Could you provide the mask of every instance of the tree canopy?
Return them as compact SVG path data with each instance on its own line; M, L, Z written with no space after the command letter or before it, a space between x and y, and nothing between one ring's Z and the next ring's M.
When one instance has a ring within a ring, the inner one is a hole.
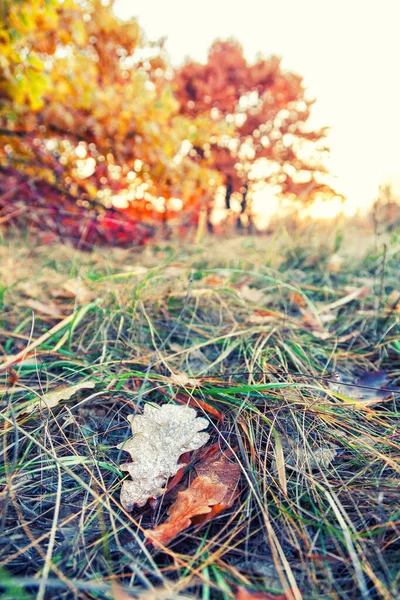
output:
M135 19L123 23L113 15L112 4L96 0L21 0L2 4L0 39L0 163L2 174L0 210L5 214L12 214L22 201L36 207L67 210L80 216L89 212L96 221L119 209L118 217L143 222L167 222L178 214L182 223L196 223L201 209L211 212L217 187L225 185L226 207L231 208L231 194L242 193L242 210L248 209L248 193L257 181L274 185L277 192L306 200L317 190L333 193L323 182L324 130L314 130L307 125L312 105L300 76L283 70L279 57L260 58L254 63L248 63L239 44L235 41L215 42L204 65L190 61L175 71L170 65L162 42L149 42Z

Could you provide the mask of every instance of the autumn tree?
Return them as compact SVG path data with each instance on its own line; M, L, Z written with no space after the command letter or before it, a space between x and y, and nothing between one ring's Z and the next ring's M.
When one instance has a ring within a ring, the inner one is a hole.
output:
M175 72L174 89L180 104L181 114L193 118L206 114L215 122L222 121L230 128L221 136L211 135L205 151L200 147L195 149L199 156L207 158L222 177L225 184L225 202L228 209L232 206L232 198L236 196L240 204L240 212L245 213L249 208L249 197L255 186L261 182L272 185L277 194L310 202L318 192L333 196L333 191L324 179L326 172L324 161L327 150L325 143L326 130L311 127L309 121L313 100L308 95L301 76L283 69L280 58L273 56L267 59L260 56L253 64L245 59L241 46L235 41L215 41L210 50L206 64L201 64L190 60Z
M219 180L205 161L196 161L189 154L193 147L203 149L212 133L221 135L221 123L213 122L203 114L193 117L182 114L166 74L166 64L162 45L147 42L136 21L122 22L113 15L112 2L106 3L99 0L49 0L45 3L35 0L22 0L16 3L4 3L0 41L0 157L2 166L15 168L33 180L41 179L52 185L58 185L82 206L118 207L127 211L137 219L165 218L166 210L176 214L182 207L196 216L200 206Z

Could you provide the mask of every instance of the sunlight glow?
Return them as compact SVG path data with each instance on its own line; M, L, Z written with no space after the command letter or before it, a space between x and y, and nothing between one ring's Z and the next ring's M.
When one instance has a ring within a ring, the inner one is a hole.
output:
M329 165L338 192L347 196L343 210L350 214L360 209L364 211L375 200L379 185L400 173L398 143L400 136L400 120L397 115L400 102L400 88L397 75L400 52L400 37L397 32L400 19L400 2L396 0L385 0L374 2L339 0L327 3L315 0L277 2L273 0L248 0L244 9L241 3L233 3L229 0L203 0L201 7L194 18L192 4L184 0L148 0L138 3L127 0L116 0L114 11L123 20L136 15L149 40L167 36L166 47L174 64L181 64L187 55L199 60L205 60L208 48L216 38L236 37L243 45L246 56L252 60L259 51L265 55L277 54L283 56L284 66L303 75L311 96L317 99L311 118L313 126L327 126L331 127L328 142L332 150ZM333 214L336 209L320 204L316 211Z

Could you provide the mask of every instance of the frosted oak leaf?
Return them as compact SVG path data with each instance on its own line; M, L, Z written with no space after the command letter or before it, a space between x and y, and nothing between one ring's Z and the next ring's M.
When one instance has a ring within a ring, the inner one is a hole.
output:
M131 480L124 481L121 490L121 504L126 510L131 511L134 505L144 506L149 498L157 498L163 494L168 479L176 474L183 465L179 463L179 458L182 454L200 448L209 440L209 434L202 431L208 426L208 421L203 418L198 418L195 410L189 407L166 404L160 407L146 404L142 415L132 415L128 417L132 430L132 438L117 447L130 453L133 462L121 465L121 470L128 472L131 476Z

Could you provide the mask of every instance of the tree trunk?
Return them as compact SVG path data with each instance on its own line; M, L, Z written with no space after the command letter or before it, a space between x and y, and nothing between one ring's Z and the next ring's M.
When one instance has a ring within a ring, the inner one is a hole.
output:
M231 206L230 203L231 197L233 192L232 179L230 175L228 175L226 179L225 203L226 210L230 210Z
M247 199L249 184L248 186L248 181L246 181L242 189L242 191L241 210L237 220L237 227L238 231L243 229L243 225L241 220L241 216L246 213L247 203Z

